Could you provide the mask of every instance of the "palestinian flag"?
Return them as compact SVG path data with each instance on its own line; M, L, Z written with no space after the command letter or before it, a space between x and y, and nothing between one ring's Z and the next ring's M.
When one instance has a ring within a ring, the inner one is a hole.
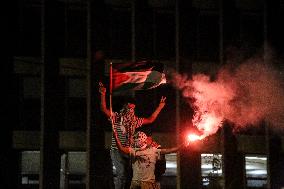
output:
M113 86L112 90L117 93L130 91L137 90L146 90L151 89L157 87L161 84L162 84L166 83L166 78L164 72L163 74L164 67L162 63L154 63L150 61L139 61L141 62L119 63L113 64L112 71L112 78Z

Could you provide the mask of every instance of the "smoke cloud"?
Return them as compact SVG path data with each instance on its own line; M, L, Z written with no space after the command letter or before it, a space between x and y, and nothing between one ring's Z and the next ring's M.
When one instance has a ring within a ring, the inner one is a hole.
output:
M181 91L182 95L187 101L194 111L193 124L201 131L203 131L205 137L216 132L224 120L227 120L234 123L235 129L242 128L252 125L256 125L261 121L266 121L271 126L277 128L284 128L284 99L283 80L279 71L277 71L270 65L263 63L262 59L255 58L249 59L236 67L226 66L222 67L214 77L213 81L209 75L201 74L195 74L190 79L187 75L171 72L171 82L175 87Z

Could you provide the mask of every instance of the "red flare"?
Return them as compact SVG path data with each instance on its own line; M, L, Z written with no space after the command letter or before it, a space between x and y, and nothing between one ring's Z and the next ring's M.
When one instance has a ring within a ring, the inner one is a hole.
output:
M199 140L203 139L202 138L202 137L195 134L188 134L187 137L188 142L193 142Z

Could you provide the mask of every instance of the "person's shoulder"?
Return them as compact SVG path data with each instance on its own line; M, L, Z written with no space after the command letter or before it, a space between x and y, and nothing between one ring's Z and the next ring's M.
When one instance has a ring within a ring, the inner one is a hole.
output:
M135 115L136 119L143 121L145 118L143 117L139 117Z
M152 150L157 153L160 153L161 151L161 149L156 147L152 147Z
M141 155L141 151L140 148L137 148L129 147L130 155L134 157L137 156Z
M112 116L111 114L112 117L117 117L121 115L117 112L112 112Z
M114 121L118 118L119 114L116 112L112 112L111 117L110 115L109 120L110 122L112 118Z
M156 153L160 152L160 149L155 148L157 147L150 146L150 147L146 149L147 153Z

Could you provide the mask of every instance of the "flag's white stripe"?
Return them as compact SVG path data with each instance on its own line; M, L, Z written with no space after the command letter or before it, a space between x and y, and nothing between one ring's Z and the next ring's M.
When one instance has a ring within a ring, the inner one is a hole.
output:
M154 70L154 71L133 72L123 72L123 74L128 75L129 78L126 80L120 83L120 87L121 86L129 84L136 84L130 87L132 88L129 90L145 90L155 88L162 84L165 84L166 82L166 78L165 74ZM145 85L146 83L146 87Z
M125 74L129 76L129 79L121 83L142 83L146 81L148 75L152 72L154 71L144 71L142 72L126 72L122 73Z

